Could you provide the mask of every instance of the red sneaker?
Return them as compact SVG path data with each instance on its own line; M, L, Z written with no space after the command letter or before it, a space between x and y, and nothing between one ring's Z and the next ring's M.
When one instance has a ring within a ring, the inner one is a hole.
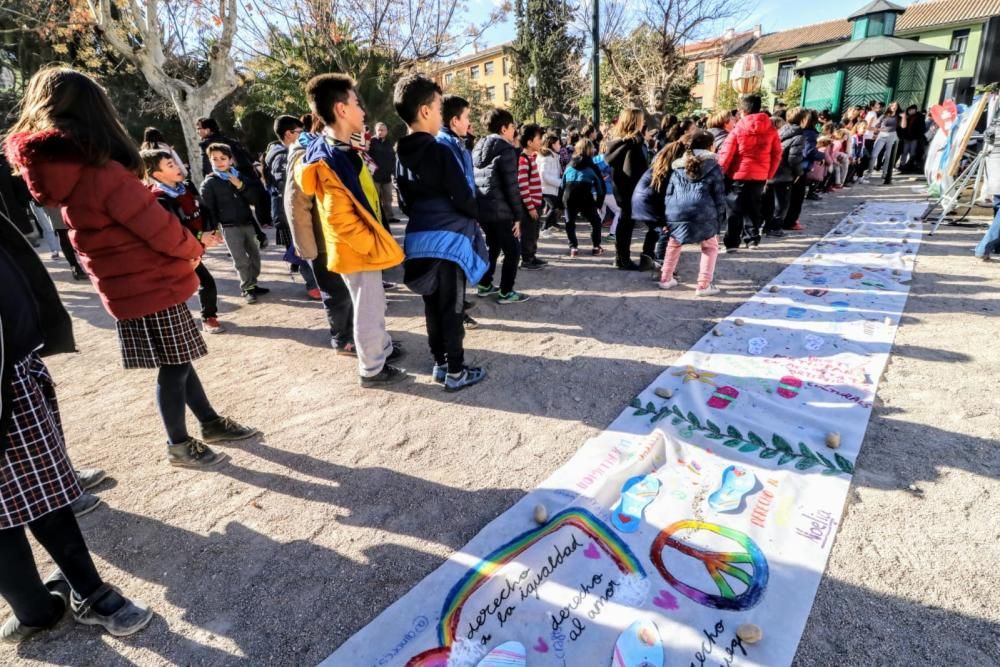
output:
M203 332L210 334L215 334L223 332L224 330L217 317L203 318Z
M307 291L308 297L313 300L321 300L322 298L321 291L317 288L312 289Z
M802 225L797 221L792 227L788 228L789 231L804 231L804 226Z

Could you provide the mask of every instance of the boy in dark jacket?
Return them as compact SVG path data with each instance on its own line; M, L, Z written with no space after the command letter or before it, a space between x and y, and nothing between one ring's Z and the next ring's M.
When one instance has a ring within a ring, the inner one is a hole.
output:
M477 283L486 271L489 256L477 223L478 208L475 196L469 188L461 166L449 148L435 140L442 124L440 86L423 74L404 76L397 84L394 93L394 105L400 117L409 127L409 134L398 142L396 177L401 207L408 217L405 239L404 283L423 297L429 345L434 359L432 378L448 391L456 391L482 381L487 374L482 368L465 366L462 340L464 336L463 319L466 279Z
M196 128L200 138L199 146L201 150L203 175L208 176L214 168L208 152L210 146L216 144L223 144L229 147L235 168L246 176L245 186L249 189L255 201L261 200L261 205L255 204L256 221L264 228L272 224L270 207L266 206L264 186L255 175L254 160L242 143L235 139L222 134L217 122L212 117L203 117L196 120Z
M250 207L259 203L256 199L254 190L243 181L240 174L233 165L233 153L227 144L213 144L206 148L214 170L205 177L200 189L205 214L211 226L220 229L233 260L234 266L240 277L242 294L248 304L256 304L258 296L265 294L270 290L258 286L257 281L261 268L260 249L266 246L266 237L257 225ZM253 179L254 175L247 175L246 179Z
M593 161L595 151L592 141L583 138L576 145L573 156L563 175L562 185L563 199L567 212L566 232L570 248L570 257L578 256L578 242L575 227L577 216L581 215L591 224L592 248L591 254L595 256L601 255L604 251L601 245L602 226L598 208L598 202L603 202L606 193L603 178Z
M496 108L486 114L484 122L490 133L476 144L473 153L473 161L480 216L479 220L484 229L489 250L489 267L479 283L476 296L485 297L498 293L498 302L502 304L518 303L528 300L527 296L514 290L520 256L520 221L525 214L518 184L518 155L513 143L515 131L514 117L507 110ZM499 288L492 283L497 261L502 251L504 255Z
M164 150L149 150L141 152L148 186L162 206L176 217L202 244L206 249L220 244L223 239L213 230L209 230L201 214L201 204L195 189L186 187L180 167L176 163L170 151ZM220 333L224 330L218 320L217 297L216 282L203 261L194 269L199 281L198 295L201 307L202 328L205 332L211 334Z

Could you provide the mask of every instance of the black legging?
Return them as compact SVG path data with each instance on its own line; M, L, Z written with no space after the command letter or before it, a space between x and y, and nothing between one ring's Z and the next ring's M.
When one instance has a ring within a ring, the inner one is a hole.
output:
M185 406L189 407L199 421L203 424L219 418L209 402L193 365L189 362L181 365L165 365L160 367L157 380L157 402L168 437L169 443L174 445L184 443L189 439L185 417Z
M806 194L807 186L807 182L804 176L799 176L791 185L788 201L788 207L784 219L784 228L789 229L795 226L799 219Z
M601 219L596 204L591 200L581 202L571 201L567 204L567 213L566 232L570 248L578 248L578 241L576 230L576 217L581 216L591 224L591 238L593 247L601 247L602 229Z
M63 254L70 266L74 269L82 270L79 263L77 256L69 238L67 229L54 230L59 238L60 245Z
M630 253L634 224L631 205L632 191L620 193L619 201L621 210L617 227L615 231L616 265L620 267L627 266L632 264Z
M0 531L0 594L9 604L18 620L27 626L42 627L51 625L62 609L42 582L23 526ZM101 586L102 581L94 565L76 519L69 505L42 516L27 525L33 536L50 555L64 575L79 598L87 598Z

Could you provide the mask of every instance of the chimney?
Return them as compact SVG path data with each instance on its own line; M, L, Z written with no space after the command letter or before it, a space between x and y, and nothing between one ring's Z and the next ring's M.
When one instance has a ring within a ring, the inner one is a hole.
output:
M762 33L762 24L758 24L754 27L753 34L754 39L758 39L761 37Z
M735 28L730 27L726 29L723 38L725 41L729 41L733 39L735 35Z

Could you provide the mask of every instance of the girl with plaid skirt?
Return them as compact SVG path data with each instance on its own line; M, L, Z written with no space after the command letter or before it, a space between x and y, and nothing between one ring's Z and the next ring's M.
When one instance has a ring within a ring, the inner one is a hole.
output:
M2 228L0 236L0 364L0 584L0 594L14 613L0 628L0 641L17 642L57 624L70 608L78 623L102 626L117 637L131 634L147 626L153 614L145 605L128 600L101 579L95 567L70 504L82 494L78 479L68 458L52 379L39 355L73 350L71 323L42 264L23 237ZM26 535L26 526L60 568L42 582Z
M201 243L142 185L143 165L139 154L120 121L103 88L87 76L67 68L52 67L39 72L30 80L19 118L8 135L4 146L9 160L23 176L34 197L45 205L61 205L73 247L108 311L115 318L124 368L158 369L157 402L167 433L168 460L171 465L200 469L220 463L224 459L204 443L248 438L258 432L214 412L191 362L207 354L206 345L185 303L200 285L195 272L204 251ZM201 440L187 433L185 407L190 408L201 424Z

